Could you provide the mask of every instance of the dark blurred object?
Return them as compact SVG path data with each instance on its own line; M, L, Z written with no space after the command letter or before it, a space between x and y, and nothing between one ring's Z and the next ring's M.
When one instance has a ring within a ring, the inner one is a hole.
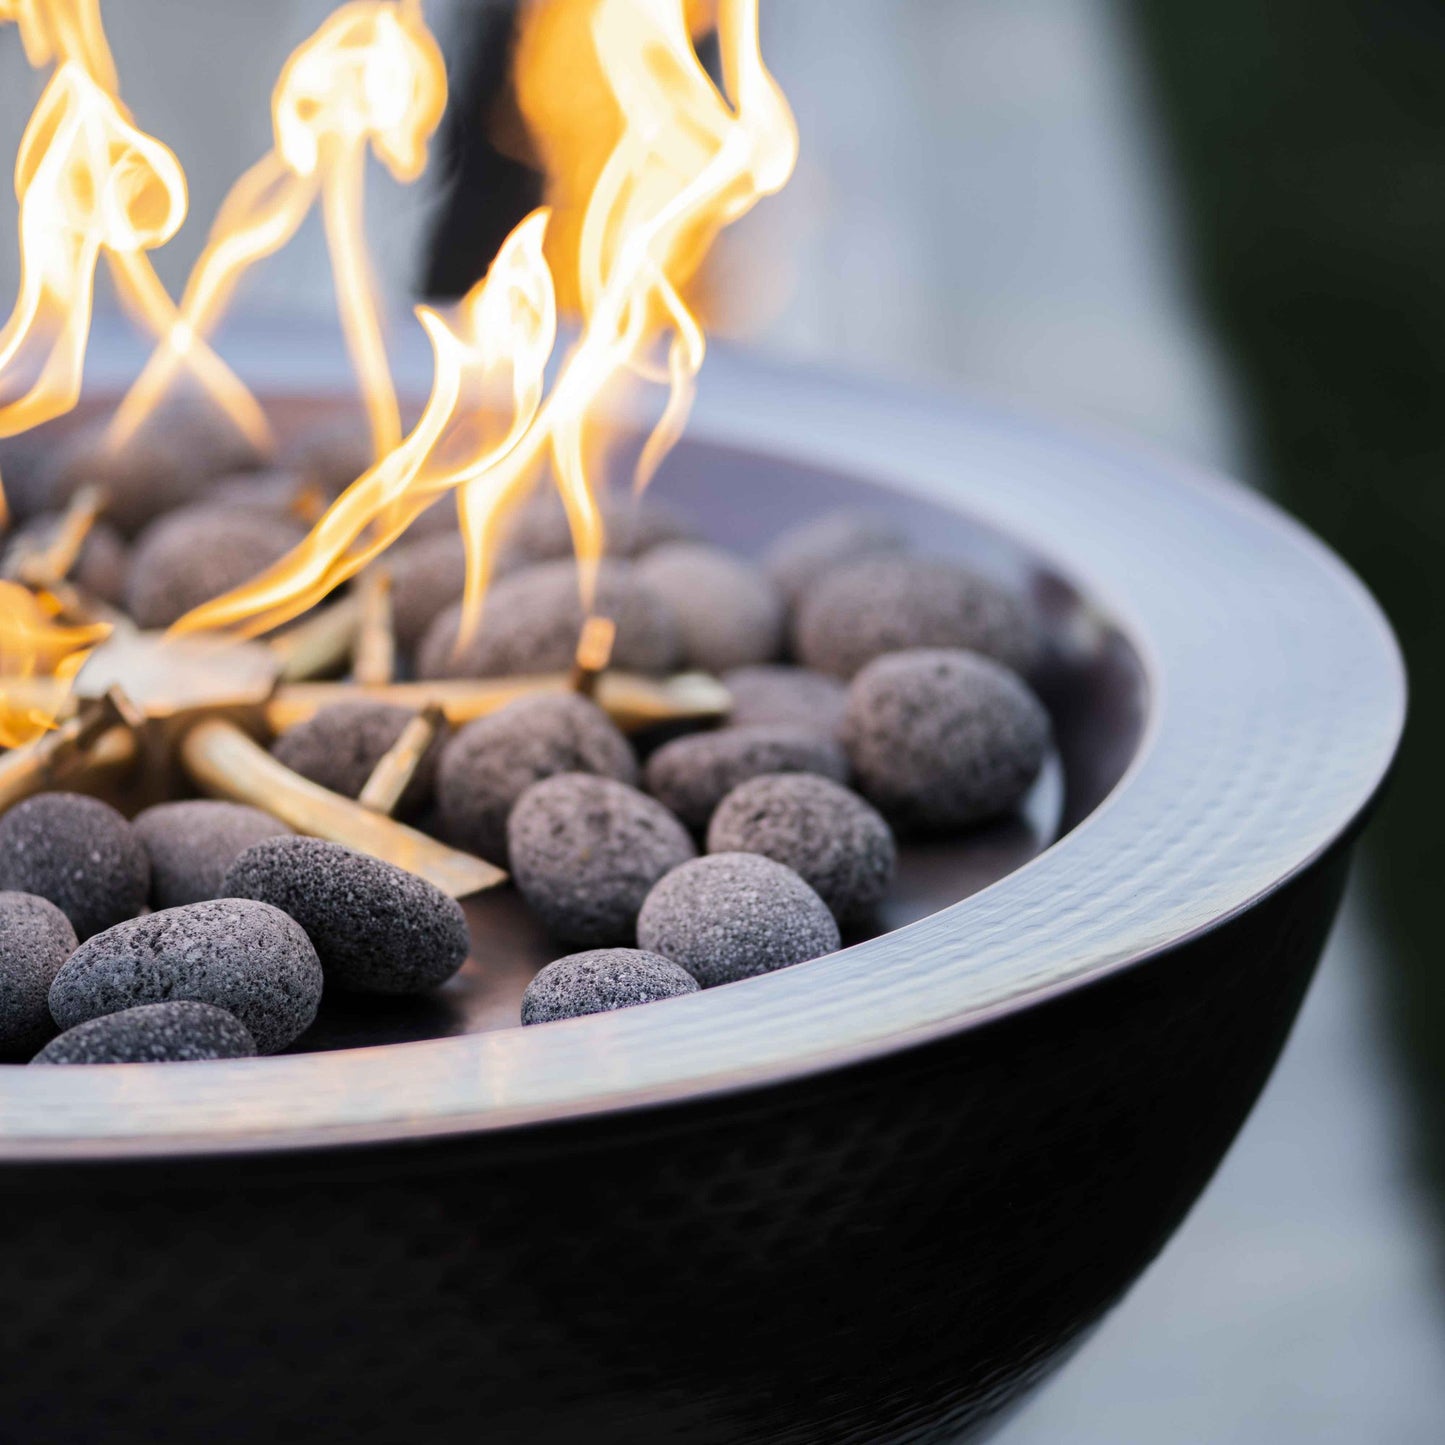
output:
M1376 592L1393 620L1411 664L1412 715L1402 754L1402 776L1368 841L1369 877L1389 946L1388 1002L1417 1104L1418 1149L1441 1223L1445 1227L1445 979L1437 941L1439 880L1445 876L1445 837L1438 819L1445 773L1445 676L1438 659L1445 608L1445 30L1445 7L1423 0L1223 0L1207 6L1135 0L1135 13L1181 167L1203 293L1236 364L1243 407L1267 476L1280 499L1339 549Z

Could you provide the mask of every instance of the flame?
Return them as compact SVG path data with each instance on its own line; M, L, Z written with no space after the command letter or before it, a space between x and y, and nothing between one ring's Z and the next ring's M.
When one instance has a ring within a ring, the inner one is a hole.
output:
M32 593L18 583L0 580L0 614L6 622L0 630L0 746L13 747L31 742L53 727L68 698L75 676L93 648L110 633L107 624L68 625L58 619L60 604L46 592Z
M296 615L379 552L425 507L446 491L455 491L468 562L463 640L478 618L502 522L533 484L539 465L550 458L573 533L584 600L590 600L605 539L586 458L588 431L603 419L605 395L618 379L632 374L667 385L667 402L639 460L635 484L643 487L683 431L705 352L705 334L680 294L719 232L787 182L797 158L797 132L786 100L761 59L756 0L720 0L717 13L725 90L711 81L694 48L685 0L586 0L568 9L586 29L618 118L616 138L597 171L577 233L575 272L583 329L550 393L538 404L554 291L540 248L545 218L534 214L509 237L484 283L463 302L461 325L452 332L436 313L420 311L436 354L436 375L427 414L404 446L357 482L322 518L307 541L261 578L184 617L177 628L237 627L253 635ZM487 377L509 372L514 390L512 420L501 441L468 434L466 409ZM548 62L523 78L520 94L539 87L565 114L576 73L556 60L568 47L526 45L518 55ZM497 329L468 328L477 310L496 305ZM549 13L543 0L528 23Z
M182 298L179 316L112 420L108 441L118 447L134 437L168 392L181 366L220 320L244 272L288 244L319 198L331 258L344 333L367 409L376 457L383 458L401 444L402 432L363 228L364 173L368 148L402 184L416 180L425 168L428 145L447 103L445 59L421 16L420 0L352 0L333 13L286 61L272 96L273 149L237 181L222 206Z

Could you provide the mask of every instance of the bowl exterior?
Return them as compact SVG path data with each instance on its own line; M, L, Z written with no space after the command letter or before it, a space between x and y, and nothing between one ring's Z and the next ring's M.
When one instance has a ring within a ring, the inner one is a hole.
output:
M1336 909L1350 845L1345 841L1247 910L1162 953L1013 1014L868 1063L691 1103L568 1124L381 1147L140 1163L48 1162L9 1168L0 1213L0 1414L6 1440L200 1441L550 1442L881 1442L962 1440L983 1432L1057 1362L1145 1268L1200 1193L1253 1104L1284 1042Z

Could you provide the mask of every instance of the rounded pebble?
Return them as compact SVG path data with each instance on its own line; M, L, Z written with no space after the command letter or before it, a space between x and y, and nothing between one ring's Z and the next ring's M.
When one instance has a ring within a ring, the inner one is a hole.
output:
M785 532L775 540L765 554L763 566L790 606L795 607L816 581L832 569L868 557L902 552L906 545L903 534L887 517L861 510L838 510L818 517Z
M872 557L829 571L805 594L795 619L794 651L804 665L848 679L874 658L889 652L919 648L964 648L988 655L1019 672L1032 668L1040 649L1039 635L1027 607L1013 594L974 572L944 560L898 556Z
M784 604L776 586L756 568L720 548L697 543L673 542L654 548L636 564L638 576L654 589L671 611L678 629L683 664L716 673L748 664L768 662L780 654L784 638Z
M287 767L316 784L348 798L357 798L379 760L396 742L416 713L404 705L364 700L355 700L330 704L276 738L271 747L272 754ZM401 798L398 812L412 815L424 808L433 794L437 761L444 741L439 737L426 753Z
M605 532L605 553L610 558L635 558L664 543L688 539L691 529L666 505L650 497L638 499L629 493L602 495L598 504ZM565 509L555 488L550 486L517 509L506 534L505 551L519 562L541 562L573 558L574 550L573 538Z
M949 833L992 818L1014 807L1032 785L1042 765L1050 731L1047 713L1032 692L1016 675L992 660L970 652L929 649L883 656L861 670L851 686L843 739L861 792L900 828L923 833Z
M414 654L428 628L442 610L460 600L465 585L466 567L465 546L455 530L403 541L387 553L387 565L390 569L393 630L399 648L408 656Z
M51 901L24 892L0 892L0 1058L26 1057L56 1031L48 1005L48 992L57 973L77 947L77 937L68 919Z
M231 1013L248 1029L260 1053L274 1053L297 1039L314 1020L324 982L317 952L301 926L277 907L243 898L228 897L160 911L122 923L84 942L58 974L50 990L50 1011L62 1029L140 1005L185 1000L214 1005Z
M325 840L295 836L266 840L243 853L227 874L225 889L235 897L256 899L282 910L298 922L313 942L329 984L353 991L389 995L413 994L435 988L450 979L464 964L471 944L465 916L459 903L426 880L380 860Z
M250 1033L236 1017L220 1007L192 1001L178 1000L137 1006L81 1023L55 1038L30 1061L36 1065L67 1065L187 1062L252 1057L258 1051Z
M610 948L578 953L556 960L540 970L525 991L521 1006L521 1024L532 1025L626 1008L700 991L697 981L681 966L659 955L638 949Z
M598 705L574 693L528 697L465 725L446 745L437 771L437 794L444 835L455 845L504 867L508 864L506 835L508 815L519 797L533 783L561 773L592 773L634 786L638 778L637 761L626 739Z
M720 800L746 779L768 773L816 773L842 783L848 779L848 764L839 743L812 730L788 726L759 725L692 734L665 744L650 757L644 773L646 788L695 833L703 833Z
M887 893L896 866L896 849L891 830L877 810L853 792L827 778L805 774L770 774L751 779L730 792L714 810L706 841L710 853L743 852L761 854L793 870L819 894L841 924L868 918Z
M727 726L785 725L804 728L834 738L841 728L847 700L847 686L836 677L804 668L781 664L746 666L728 672L721 678L733 701Z
M131 824L117 810L96 799L74 793L52 792L28 798L0 817L0 889L32 893L49 900L66 914L81 941L135 915L147 905L151 871L147 853Z
M835 951L841 944L835 917L817 893L796 873L771 859L753 853L717 853L687 863L664 877L646 898L636 926L640 946L679 963L705 988L773 971Z
M555 937L584 946L602 947L632 941L638 912L650 889L664 874L696 855L693 842L679 822L657 801L614 779L569 772L535 783L519 798L508 821L508 848L514 880L524 899Z
M287 835L291 829L260 809L225 801L189 800L156 805L137 814L132 824L148 854L151 868L150 900L154 908L165 909L223 897L222 884L229 868L243 851L266 838Z
M203 504L180 509L151 524L138 538L132 554L126 592L126 609L142 628L166 628L190 610L245 583L280 559L304 537L304 528L271 513Z
M565 560L528 567L501 578L489 593L479 627L469 643L459 651L456 645L460 627L461 603L446 608L432 622L418 651L417 670L421 678L480 677L566 671L573 662L583 620L575 563ZM662 600L624 564L606 563L599 571L595 610L615 621L617 628L611 663L620 668L646 673L664 672L674 666L678 653L676 624Z
M332 422L310 429L288 447L284 455L285 465L299 473L329 504L371 467L375 459L369 429L364 418L359 415L350 420Z

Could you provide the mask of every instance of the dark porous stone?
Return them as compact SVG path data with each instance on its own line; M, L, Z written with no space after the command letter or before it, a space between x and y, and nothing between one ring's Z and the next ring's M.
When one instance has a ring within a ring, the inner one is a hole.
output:
M885 896L894 874L896 850L891 830L880 814L857 794L825 777L797 773L765 775L751 779L730 792L714 810L706 842L710 853L747 852L761 854L793 870L819 894L841 924L868 918Z
M54 1039L30 1061L36 1065L67 1065L188 1062L252 1057L257 1051L255 1042L246 1027L230 1012L212 1005L185 999L137 1006L80 1023Z
M153 908L164 909L222 897L222 887L227 871L241 853L263 839L290 834L291 829L270 815L253 807L224 801L192 800L158 804L139 813L132 823L149 856L151 868L151 901Z
M837 510L804 523L778 536L764 556L764 567L790 606L795 607L812 585L831 569L869 557L902 552L907 544L901 532L887 517L865 511Z
M727 726L784 725L804 728L831 738L837 735L842 725L847 699L847 686L835 677L796 666L774 664L743 667L728 672L721 678L733 701Z
M779 655L784 641L784 605L776 586L757 568L719 548L698 543L674 542L653 549L637 563L637 575L652 587L670 609L677 623L683 664L716 673L747 664L768 662Z
M945 835L1013 809L1032 785L1042 765L1050 731L1047 713L1029 688L1012 672L988 658L964 651L929 649L883 656L862 670L852 683L843 737L860 791L902 830Z
M409 722L416 716L415 711L403 705L362 699L329 704L309 719L290 728L272 743L271 752L279 761L308 780L346 797L356 799L381 757L394 745ZM423 809L432 796L437 760L444 742L440 737L427 752L400 800L399 812L410 815Z
M790 869L756 853L717 853L688 862L663 878L646 898L637 923L639 946L677 962L706 988L773 971L835 951L841 945L838 926L831 911L814 890Z
M137 914L147 905L151 867L143 844L130 823L112 807L96 799L74 793L52 792L26 799L0 817L0 889L36 894L51 901L66 914L81 941Z
M444 834L451 843L505 867L508 863L506 836L508 814L522 793L535 782L562 773L591 773L634 786L639 773L631 746L599 706L573 693L523 698L496 712L468 723L447 743L438 769L437 793Z
M274 1053L297 1039L314 1020L324 981L317 953L300 924L276 907L241 897L227 897L154 913L122 923L84 942L58 974L50 990L50 1010L62 1029L139 1005L184 1000L212 1004L233 1014L248 1029L260 1053Z
M640 557L663 543L688 539L691 533L686 524L664 504L649 497L638 499L630 493L604 495L598 503L605 531L605 555L614 558ZM574 542L565 509L555 488L549 485L517 510L507 532L504 546L507 553L524 564L573 558Z
M372 466L374 458L370 429L365 418L359 415L349 421L333 423L307 431L285 450L283 460L285 465L296 472L329 504Z
M657 801L614 779L569 772L535 783L520 797L508 820L508 846L514 879L525 900L555 937L584 946L601 947L632 942L638 911L652 886L668 871L696 855L693 842L675 818Z
M129 549L120 534L104 520L98 519L91 525L68 578L90 595L112 605L120 605L126 584ZM63 521L62 513L48 512L32 519L12 535L6 547L8 565L22 552L41 551L53 542Z
M945 560L899 556L869 558L830 571L805 593L794 621L794 650L799 660L810 667L848 679L874 658L890 652L918 648L964 648L985 654L1022 673L1035 665L1040 649L1040 634L1028 608L1018 597L968 569Z
M25 1058L55 1032L47 996L56 975L77 946L76 934L68 919L54 904L39 896L21 892L0 892L0 1059Z
M418 654L418 673L422 678L481 677L564 671L572 666L583 620L576 565L565 560L528 567L500 579L488 594L481 622L470 642L458 652L461 603L444 609L429 627ZM605 563L600 570L595 610L614 620L618 628L611 661L619 668L646 673L665 672L676 664L678 649L676 625L664 602L623 563Z
M207 485L204 495L205 504L273 515L294 523L301 520L300 507L307 483L306 477L297 470L270 468L262 471L242 472L218 477Z
M466 578L466 554L461 537L454 530L413 539L409 536L387 553L386 562L391 574L393 629L398 646L409 657L413 655L430 625L441 611L461 598Z
M701 835L722 798L747 779L764 774L796 772L816 773L842 783L848 779L848 764L839 743L813 730L783 725L757 725L689 735L667 743L651 756L645 770L645 787L691 829Z
M245 583L280 559L306 535L302 526L271 513L218 505L202 504L177 510L155 522L140 535L133 550L126 592L126 609L143 628L166 628L194 608Z
M437 987L453 976L465 962L471 941L461 905L428 881L376 858L324 840L295 836L266 840L241 855L228 874L225 887L234 897L259 899L285 911L303 927L315 946L330 985L357 992L392 995L414 994Z
M57 454L66 444L56 433L53 422L13 437L0 438L0 471L6 505L12 522L25 523L54 507L54 487Z
M542 968L525 990L521 1006L521 1023L531 1025L626 1008L699 991L699 984L684 968L657 954L629 948L608 948L574 954L557 960Z

